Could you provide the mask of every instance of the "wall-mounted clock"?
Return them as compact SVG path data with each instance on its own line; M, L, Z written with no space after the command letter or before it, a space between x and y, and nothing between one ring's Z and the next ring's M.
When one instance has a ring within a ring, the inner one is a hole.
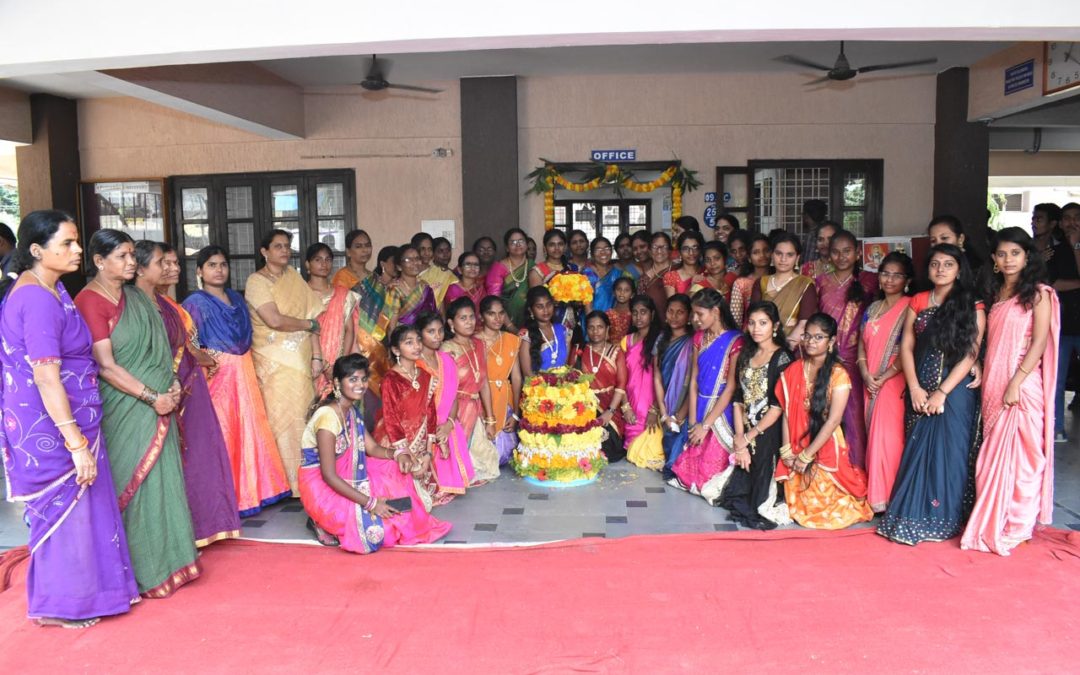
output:
M1075 87L1080 86L1080 42L1046 42L1044 48L1044 67L1043 90L1044 95L1054 93Z

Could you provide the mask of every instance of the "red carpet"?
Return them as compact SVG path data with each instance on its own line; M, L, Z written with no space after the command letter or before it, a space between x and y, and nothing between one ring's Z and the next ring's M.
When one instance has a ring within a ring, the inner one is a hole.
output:
M1047 529L1008 558L960 551L955 541L912 548L889 543L866 529L839 533L791 532L656 536L577 541L529 549L471 550L389 550L365 558L319 547L245 542L216 543L204 553L205 576L167 600L144 601L129 614L84 631L37 628L25 620L24 565L12 588L0 595L0 673L49 672L330 672L497 673L730 671L742 667L754 672L1075 672L1076 598L1080 583L1080 533Z

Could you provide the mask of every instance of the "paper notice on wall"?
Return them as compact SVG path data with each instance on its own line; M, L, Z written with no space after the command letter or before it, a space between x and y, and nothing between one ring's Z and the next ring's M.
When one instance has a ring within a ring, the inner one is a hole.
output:
M421 220L421 231L428 234L434 238L443 237L449 240L453 249L456 245L455 236L455 220Z

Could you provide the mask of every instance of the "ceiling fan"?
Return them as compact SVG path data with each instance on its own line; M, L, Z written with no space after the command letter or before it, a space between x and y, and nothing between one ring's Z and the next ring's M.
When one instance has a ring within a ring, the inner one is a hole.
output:
M911 61L881 64L852 68L845 55L843 40L840 44L840 52L833 66L831 67L794 55L784 55L777 58L778 61L794 64L826 72L824 76L805 83L807 85L817 84L831 80L836 81L843 81L851 79L862 73L932 64L939 60L935 57Z
M381 63L373 53L370 67L364 80L359 83L364 89L375 92L384 90L389 88L430 93L442 93L442 89L392 83L387 81L384 76L381 65L387 63L384 59Z

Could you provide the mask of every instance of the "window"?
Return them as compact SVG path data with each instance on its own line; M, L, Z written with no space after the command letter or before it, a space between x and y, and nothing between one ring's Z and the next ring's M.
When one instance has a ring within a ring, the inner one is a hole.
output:
M260 239L272 229L283 229L293 234L291 264L300 270L303 253L315 242L327 243L334 252L335 268L344 265L344 241L346 233L355 228L355 178L353 170L284 173L236 174L174 177L170 179L174 205L176 240L184 261L184 274L178 292L183 295L196 289L195 256L202 247L212 244L224 247L230 255L230 286L242 292L247 279L261 262L258 252Z
M166 205L164 195L164 181L160 179L144 180L80 183L79 218L83 228L83 248L94 232L104 228L124 231L136 240L147 239L155 241L166 241L165 224Z
M882 214L883 160L754 160L749 163L748 181L752 181L752 202L747 215L757 231L766 232L779 227L799 236L806 235L802 222L802 207L804 202L811 199L823 200L828 206L828 219L839 222L858 237L880 236L882 232ZM736 182L736 172L730 171L722 174L721 170L731 167L718 167L718 180L725 180L724 189L729 191Z
M554 205L554 219L555 229L559 229L568 234L572 229L579 229L585 232L591 240L596 237L598 232L613 242L618 235L625 232L631 234L642 230L651 231L651 199L635 200L613 199L611 200L574 200L556 201Z

